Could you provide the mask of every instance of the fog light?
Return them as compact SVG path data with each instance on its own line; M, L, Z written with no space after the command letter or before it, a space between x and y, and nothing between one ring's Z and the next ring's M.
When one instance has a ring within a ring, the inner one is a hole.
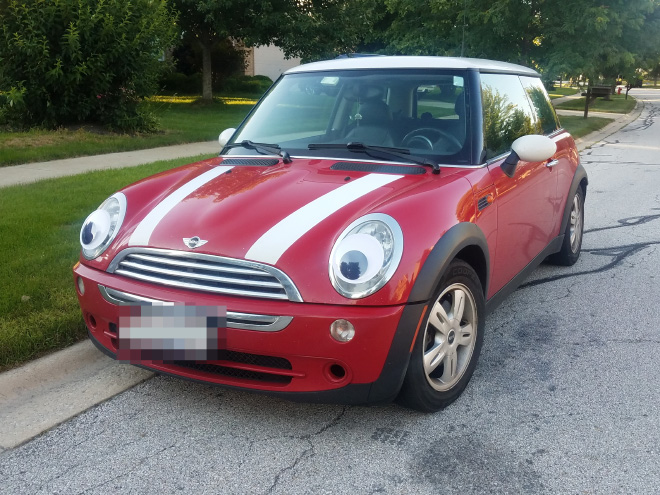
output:
M336 340L340 342L346 342L351 341L355 334L355 330L353 325L349 321L342 319L340 319L333 322L330 327L330 333L332 337Z
M83 280L81 277L78 277L77 280L77 284L78 290L81 295L84 295L85 293L85 288Z

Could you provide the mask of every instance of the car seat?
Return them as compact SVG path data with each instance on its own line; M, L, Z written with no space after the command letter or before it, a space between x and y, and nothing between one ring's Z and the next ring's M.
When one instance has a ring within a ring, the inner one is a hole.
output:
M347 142L361 142L368 145L393 146L394 142L390 132L390 127L392 120L392 114L387 104L381 100L368 100L359 105L358 112L355 116L356 126L347 134L345 138Z

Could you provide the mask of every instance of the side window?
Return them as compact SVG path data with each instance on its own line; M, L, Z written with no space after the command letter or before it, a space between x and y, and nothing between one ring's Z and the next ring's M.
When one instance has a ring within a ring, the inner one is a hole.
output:
M539 118L543 134L550 134L559 128L559 123L554 108L548 95L540 79L531 77L521 77L520 79L527 93L532 106Z
M481 83L484 135L484 145L486 149L486 158L489 159L509 151L513 141L519 137L529 134L538 134L542 132L540 124L530 105L526 92L522 85L518 76L503 74L481 74Z

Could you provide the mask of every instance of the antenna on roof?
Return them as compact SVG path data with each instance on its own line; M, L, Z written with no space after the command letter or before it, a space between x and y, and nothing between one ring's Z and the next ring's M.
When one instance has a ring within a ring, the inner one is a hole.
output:
M382 54L362 53L344 53L346 54L341 54L334 58L338 59L353 58L366 57L370 57L383 56Z
M460 57L464 57L465 41L466 20L466 18L467 0L464 0L463 24L462 42L461 51Z

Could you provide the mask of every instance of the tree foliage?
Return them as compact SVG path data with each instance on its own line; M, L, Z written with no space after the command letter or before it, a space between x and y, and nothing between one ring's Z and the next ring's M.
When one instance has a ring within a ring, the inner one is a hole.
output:
M618 75L628 73L643 62L644 54L651 46L644 48L643 40L651 42L655 47L651 50L658 53L658 31L649 31L653 17L659 13L660 4L655 0L611 0L606 4L592 0L581 0L577 2L563 2L561 6L547 1L548 19L545 23L541 47L545 44L542 61L549 71L555 73L566 73L572 75L582 74L590 79L600 76L612 79Z
M163 64L159 59L165 49L173 44L176 34L175 19L164 0L5 0L0 2L0 108L0 117L16 125L52 127L76 123L96 122L127 131L143 130L153 124L151 117L139 111L138 104L143 97L154 94Z
M329 58L342 54L355 52L361 44L373 37L373 31L384 13L382 2L375 0L293 0L290 16L285 20L280 20L271 42L282 48L286 55L300 57L305 61Z
M184 32L193 33L202 50L203 62L203 98L211 99L212 64L210 52L212 46L219 40L230 38L247 47L259 45L274 44L281 48L288 57L301 57L308 60L331 56L337 53L354 51L371 31L379 10L379 2L372 0L172 0L179 14L179 24Z
M385 51L392 53L450 55L490 58L528 65L545 71L553 77L559 74L612 77L659 60L660 48L660 2L656 0L575 0L564 2L553 0L468 0L461 2L446 0L384 0L387 11L385 17L389 23L379 36Z

